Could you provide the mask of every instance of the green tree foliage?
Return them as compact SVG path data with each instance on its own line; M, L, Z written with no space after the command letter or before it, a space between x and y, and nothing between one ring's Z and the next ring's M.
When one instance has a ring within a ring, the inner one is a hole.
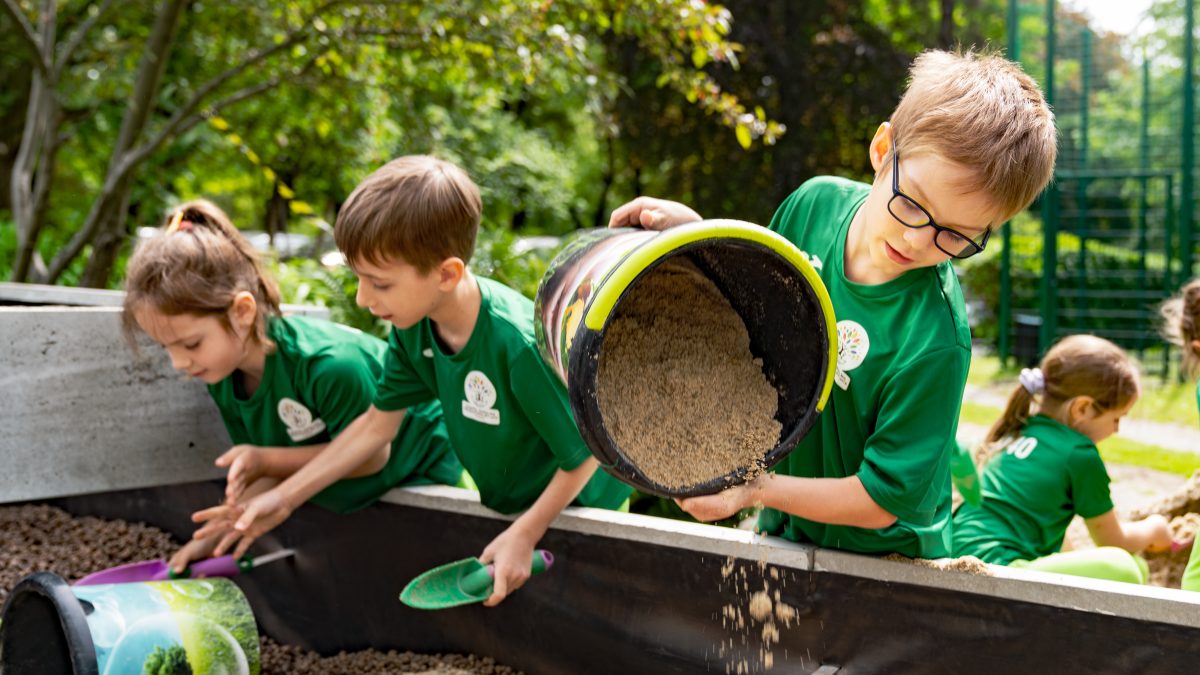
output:
M484 169L480 181L497 209L488 215L506 225L525 226L544 217L564 230L591 207L562 176L588 176L588 164L558 150L560 140L582 140L618 80L603 58L609 38L633 44L647 59L661 63L665 86L722 120L742 138L771 140L778 129L768 120L750 127L742 123L742 102L724 93L700 65L730 60L737 46L726 40L730 18L725 8L691 0L576 0L527 3L499 0L365 2L319 1L210 3L163 0L40 3L3 0L4 36L19 48L5 55L4 69L14 60L32 74L10 191L18 249L13 255L12 278L104 285L133 226L154 223L164 204L182 196L182 188L226 189L241 204L249 192L267 229L281 229L301 201L302 215L331 216L337 200L364 171L403 151L436 151ZM515 142L484 157L476 153L480 139ZM222 118L228 128L212 130L207 122ZM12 96L7 114L22 102Z

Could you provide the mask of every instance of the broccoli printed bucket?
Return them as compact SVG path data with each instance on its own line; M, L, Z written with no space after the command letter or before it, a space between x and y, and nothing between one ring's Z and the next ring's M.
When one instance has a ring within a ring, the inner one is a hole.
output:
M211 674L248 675L260 672L258 636L253 614L241 590L229 579L219 578L70 587L60 576L41 571L18 582L5 604L0 625L0 672L10 675L61 673L108 675L140 672L152 675Z

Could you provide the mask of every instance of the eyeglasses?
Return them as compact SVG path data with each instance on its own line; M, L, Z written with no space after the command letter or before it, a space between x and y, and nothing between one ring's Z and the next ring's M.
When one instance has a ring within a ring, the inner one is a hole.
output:
M974 241L965 235L954 230L937 224L927 210L910 197L899 190L898 159L898 152L893 145L893 196L888 203L888 210L894 218L907 227L915 229L931 226L935 231L934 243L939 250L957 259L966 259L983 251L990 237L991 229L987 229L978 241Z

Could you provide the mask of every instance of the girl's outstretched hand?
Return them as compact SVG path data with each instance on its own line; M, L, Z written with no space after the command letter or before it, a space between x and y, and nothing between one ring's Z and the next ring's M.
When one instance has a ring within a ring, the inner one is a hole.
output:
M194 534L193 538L203 538L225 532L213 553L216 557L222 555L234 544L233 557L238 558L244 555L255 540L280 524L290 516L293 510L276 488L253 497L243 504L225 504L196 512L192 517L192 521L207 523Z
M261 449L257 446L246 444L241 444L233 447L215 460L215 466L228 469L226 492L226 503L232 505L238 501L248 486L266 473Z
M1155 553L1168 551L1172 549L1173 539L1169 526L1169 521L1162 514L1154 514L1144 519L1144 522L1149 529L1150 542L1146 548L1147 552Z

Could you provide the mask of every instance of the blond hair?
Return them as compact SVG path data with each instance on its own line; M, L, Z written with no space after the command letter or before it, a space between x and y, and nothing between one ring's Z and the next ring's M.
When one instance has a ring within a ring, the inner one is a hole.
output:
M959 53L934 50L918 55L910 70L909 85L890 120L897 148L910 157L929 153L971 169L975 177L963 189L985 192L1002 213L1001 223L1027 207L1051 180L1057 152L1057 143L1054 116L1035 81L1023 72L1020 66L994 53L969 51Z
M1097 412L1102 413L1124 407L1140 395L1140 386L1137 368L1123 351L1110 341L1092 335L1072 335L1064 338L1053 346L1042 359L1040 366L1044 383L1038 404L1040 413L1054 417L1066 402L1080 396L1092 397ZM1002 417L993 425L986 438L985 445L994 448L1002 445L1001 441L1014 438L1023 430L1031 414L1034 395L1022 384L1018 384L1010 396Z
M472 254L481 217L482 205L479 190L463 170L449 162L432 156L403 156L388 163L371 174L356 187L338 213L335 226L335 242L352 266L359 259L374 264L396 260L407 262L422 272L427 272L448 258L456 257L468 263Z
M137 312L146 307L167 315L215 316L228 331L233 330L228 312L239 292L249 292L254 298L259 308L253 335L270 353L275 347L267 335L267 316L280 316L280 294L276 283L263 271L257 252L240 233L221 209L207 200L194 200L181 205L167 215L162 232L138 246L127 265L122 320L123 330L128 342L136 348Z
M1160 312L1162 318L1161 333L1167 341L1180 347L1182 356L1182 367L1187 376L1194 379L1200 372L1200 356L1193 345L1194 341L1200 340L1200 279L1193 279L1182 287L1179 293L1161 305Z

